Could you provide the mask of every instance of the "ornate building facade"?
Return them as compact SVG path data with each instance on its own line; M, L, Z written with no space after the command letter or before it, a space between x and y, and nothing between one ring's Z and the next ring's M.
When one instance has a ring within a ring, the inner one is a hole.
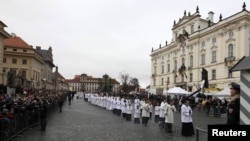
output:
M231 67L237 63L245 54L245 52L249 52L250 42L249 43L250 33L250 13L246 9L245 2L242 8L238 13L225 18L223 18L221 13L218 20L219 21L215 22L213 12L208 12L208 19L202 19L198 7L196 8L196 12L192 14L184 11L184 15L177 21L179 22L174 21L172 32L172 41L156 49L152 48L151 57L151 71L150 88L152 93L157 94L165 94L168 89L175 86L178 86L183 88L190 92L192 92L198 89L201 81L203 80L201 72L204 68L207 72L209 87L223 88L228 85L233 81L238 82L240 81L240 72L233 72L229 71Z
M73 90L71 91L82 91L88 93L97 93L102 92L117 93L119 90L120 83L117 80L110 77L106 74L101 78L95 78L86 74L83 74L79 75L74 75L76 76L72 79L66 80L66 81L71 89Z

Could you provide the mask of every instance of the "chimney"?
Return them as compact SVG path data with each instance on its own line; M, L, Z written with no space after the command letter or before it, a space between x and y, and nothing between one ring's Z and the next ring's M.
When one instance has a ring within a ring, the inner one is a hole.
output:
M214 22L213 18L214 20L214 12L210 11L208 14L208 19L209 17L208 21L209 19L212 24Z
M41 50L41 46L36 46L37 51L38 50Z
M17 37L15 33L11 33L11 36L12 38Z

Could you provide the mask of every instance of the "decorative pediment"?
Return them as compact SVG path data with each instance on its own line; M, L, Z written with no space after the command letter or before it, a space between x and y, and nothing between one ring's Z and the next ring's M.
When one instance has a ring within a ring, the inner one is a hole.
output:
M233 38L228 38L230 39L226 40L226 43L231 42L235 42L237 40Z
M193 51L191 51L190 50L189 55L192 55L193 53Z
M186 55L187 54L182 54L181 57L185 57Z
M209 49L214 50L218 49L216 48L218 47L214 45Z
M235 29L238 29L241 25L238 23L233 24L229 25L222 30L226 31L231 31Z
M206 52L206 49L202 48L200 51L201 54Z

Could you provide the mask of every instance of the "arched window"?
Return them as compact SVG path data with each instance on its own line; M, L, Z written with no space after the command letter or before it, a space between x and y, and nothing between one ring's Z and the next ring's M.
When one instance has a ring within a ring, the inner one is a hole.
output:
M229 44L228 49L228 57L233 57L233 45L231 44Z

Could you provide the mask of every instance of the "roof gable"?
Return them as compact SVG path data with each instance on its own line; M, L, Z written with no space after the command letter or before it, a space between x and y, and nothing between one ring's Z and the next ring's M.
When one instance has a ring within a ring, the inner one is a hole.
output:
M250 56L246 56L248 57L244 56L229 70L234 71L249 70L250 70Z
M31 46L24 41L24 40L19 37L15 37L17 36L9 38L8 39L4 39L4 46L7 47L14 47L23 48L27 48L32 49L32 46Z

